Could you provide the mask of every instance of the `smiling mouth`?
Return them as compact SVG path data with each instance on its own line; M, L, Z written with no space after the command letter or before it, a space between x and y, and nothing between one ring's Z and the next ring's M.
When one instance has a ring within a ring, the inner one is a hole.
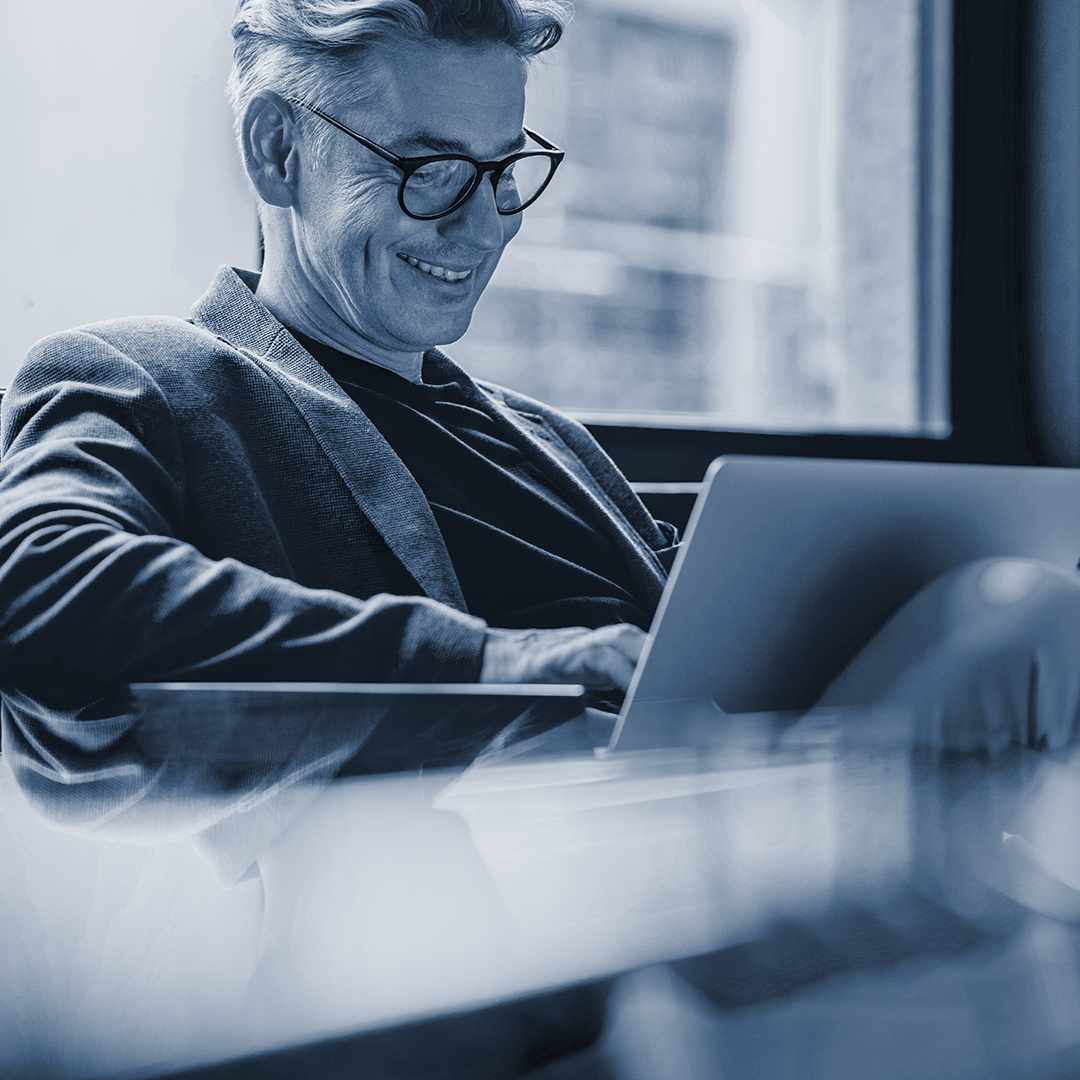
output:
M414 257L398 252L398 257L420 271L442 280L450 282L460 282L471 276L472 270L458 271L449 270L443 267L424 262Z

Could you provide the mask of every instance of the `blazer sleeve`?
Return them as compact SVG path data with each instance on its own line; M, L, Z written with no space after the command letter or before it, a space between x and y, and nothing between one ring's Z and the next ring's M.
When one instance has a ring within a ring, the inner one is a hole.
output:
M263 716L241 717L243 723L260 724L253 758L242 766L177 730L174 744L148 752L121 686L135 681L474 681L479 678L486 624L429 598L380 595L362 599L330 590L307 588L231 558L211 559L184 540L187 501L184 434L165 392L142 365L92 332L74 331L39 343L5 395L0 424L0 716L3 762L39 814L61 829L126 840L155 841L193 834L220 880L229 884L242 876L261 850L368 739L378 718L367 718L344 730L309 707L267 723Z
M212 560L184 541L185 479L183 437L165 393L143 367L102 339L82 330L41 342L4 397L0 447L0 688L63 709L94 700L121 683L152 680L475 681L480 671L485 624L426 598L379 595L365 600L328 590L310 589L229 558Z

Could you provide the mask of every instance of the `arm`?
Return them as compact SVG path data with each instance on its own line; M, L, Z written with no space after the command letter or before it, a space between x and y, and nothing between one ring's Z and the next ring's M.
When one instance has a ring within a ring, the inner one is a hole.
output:
M386 681L473 681L479 676L484 624L424 598L376 596L366 601L332 591L308 589L232 559L210 560L183 539L188 497L184 439L165 394L144 369L98 338L80 331L40 349L13 384L4 403L3 452L0 481L0 685L64 707L94 699L119 682L178 678Z
M217 769L211 752L192 752L177 732L183 754L157 762L144 759L122 697L108 694L118 683L148 680L476 681L485 659L484 680L579 681L565 647L546 653L552 632L543 632L539 651L523 635L510 633L515 648L484 650L489 633L482 622L424 597L376 595L364 600L341 592L308 588L234 558L210 558L188 539L199 480L190 465L191 416L179 423L166 392L144 368L96 335L79 331L40 345L3 400L0 476L0 686L4 694L4 757L29 798L55 825L128 839L159 838L203 830L203 844L224 880L236 880L258 850L364 741L366 731L351 732L347 740L307 711L265 732L265 760L242 774Z
M3 759L38 812L59 828L131 840L158 840L200 832L204 851L224 882L240 877L265 841L275 835L369 736L370 722L344 732L307 708L263 727L263 757L246 769L215 758L213 748L190 746L186 732L176 732L178 752L147 760L124 695L109 692L127 681L185 679L316 681L472 681L478 679L486 628L482 622L423 597L376 595L366 600L327 589L311 589L233 558L210 558L184 538L198 492L191 490L184 431L162 389L141 366L93 334L78 331L39 345L3 400L0 471L0 676Z

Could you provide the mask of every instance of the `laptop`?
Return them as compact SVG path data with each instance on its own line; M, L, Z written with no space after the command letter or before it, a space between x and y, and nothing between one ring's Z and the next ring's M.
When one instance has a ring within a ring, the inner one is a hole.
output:
M726 456L709 466L644 650L608 743L600 734L598 753L714 746L733 735L807 710L852 657L905 602L935 577L973 559L990 556L1032 558L1072 568L1080 556L1080 470L1003 466ZM345 773L387 772L416 765L435 767L465 761L523 712L540 729L580 714L586 699L581 686L424 684L146 683L131 686L139 743L152 758L207 753L238 766L265 753L267 725L303 729L316 712L326 735L363 726L373 733Z
M810 708L850 660L908 599L939 575L981 557L1024 557L1075 569L1080 555L1080 470L1006 466L741 456L724 456L710 465L607 750L708 745L739 718L796 715Z

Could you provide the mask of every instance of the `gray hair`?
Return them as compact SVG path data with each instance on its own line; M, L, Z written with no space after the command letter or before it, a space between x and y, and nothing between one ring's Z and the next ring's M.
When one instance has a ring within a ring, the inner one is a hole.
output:
M570 14L565 0L239 0L233 25L234 63L227 90L238 128L246 107L254 95L267 89L316 104L330 112L342 103L341 96L348 92L351 102L356 100L363 59L373 47L407 43L450 44L472 47L506 43L525 61L557 44ZM331 129L300 109L296 118L311 147L314 161L320 157Z

